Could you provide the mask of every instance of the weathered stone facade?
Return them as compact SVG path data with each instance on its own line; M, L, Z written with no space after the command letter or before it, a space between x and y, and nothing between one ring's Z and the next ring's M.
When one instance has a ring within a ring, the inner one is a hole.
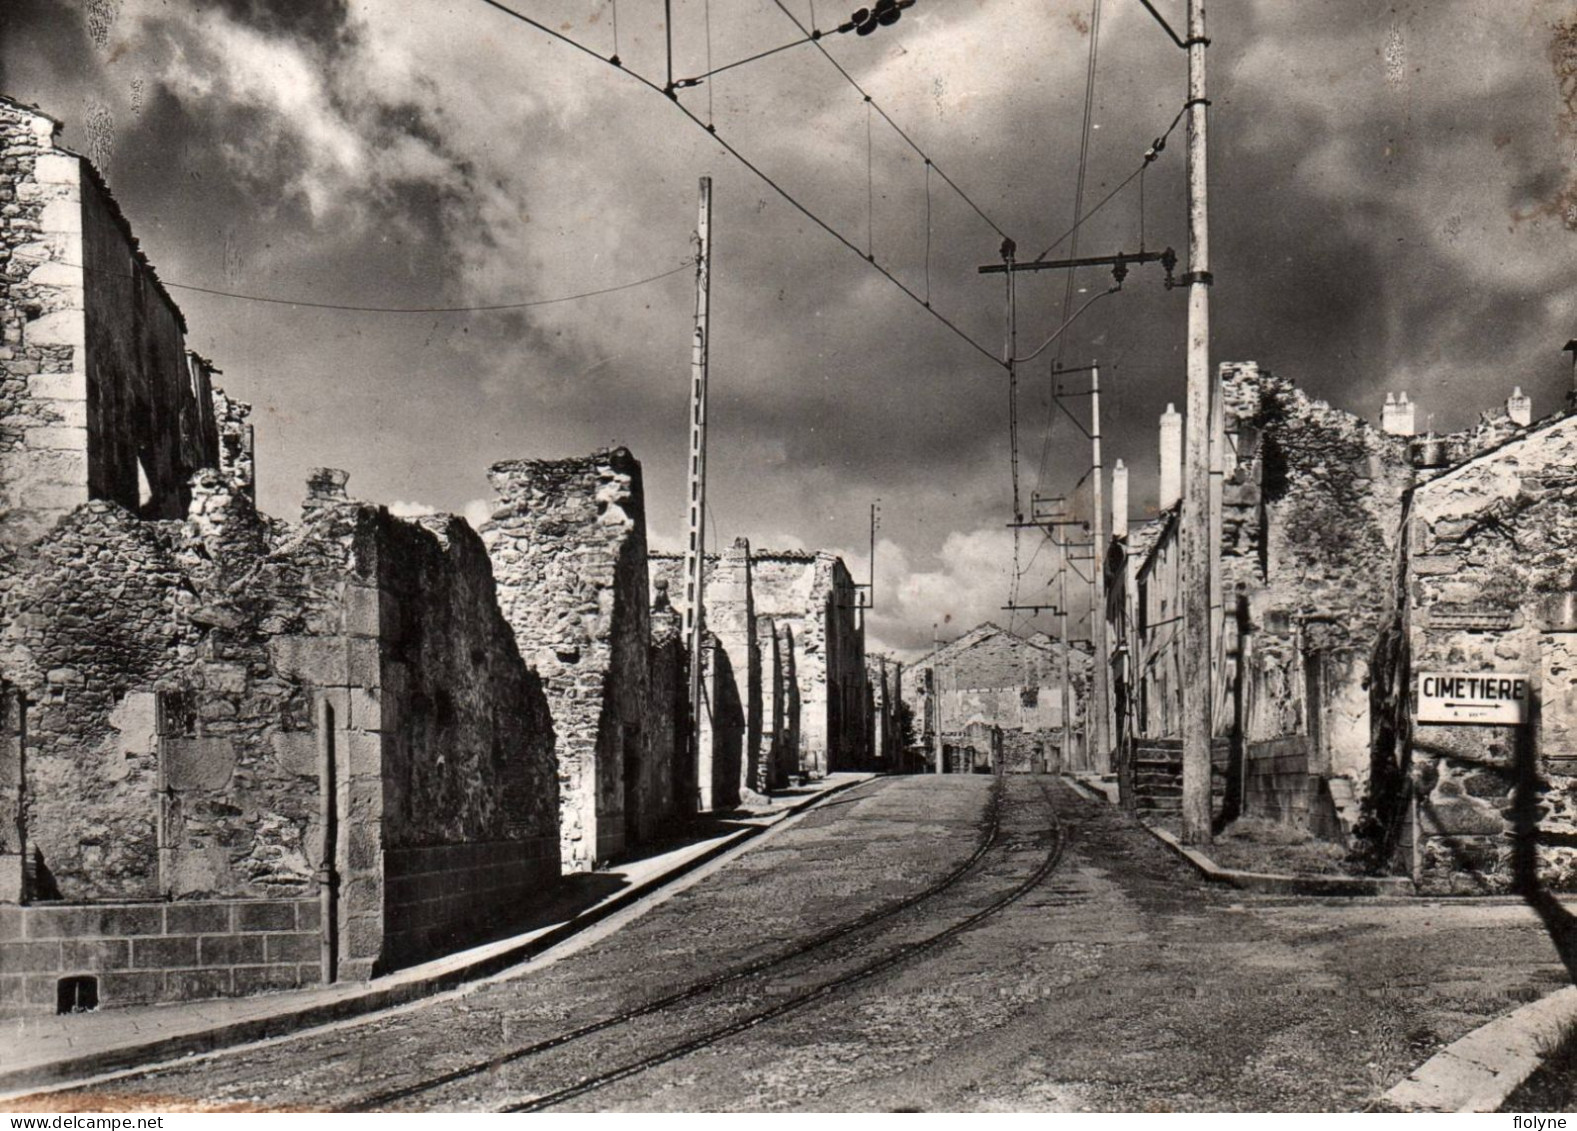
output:
M643 799L640 787L652 742L650 658L651 634L643 489L639 462L625 449L612 449L585 458L511 461L494 465L489 474L497 497L494 513L482 530L497 577L499 602L525 658L543 678L556 733L563 861L568 869L587 870L618 855L638 839Z
M866 671L858 591L841 559L826 551L761 551L740 542L722 554L708 555L706 582L707 627L723 652L707 675L711 716L703 721L700 741L704 752L721 743L727 755L703 753L713 768L717 804L731 804L740 786L760 793L788 781L788 775L872 767L871 693ZM674 593L682 589L682 558L672 554L652 555L652 580ZM707 795L702 808L714 805Z
M1040 633L1024 638L988 621L902 670L902 698L911 706L926 748L933 750L939 738L942 746L974 752L954 760L962 769L998 767L1010 772L1057 771L1072 767L1071 753L1083 750L1092 660L1083 650L1066 647ZM1063 681L1068 681L1069 714L1066 740L1072 750L1064 750Z
M793 657L800 709L798 770L809 774L869 768L870 762L867 721L868 699L859 593L842 559L827 551L758 551L753 552L755 610L790 632L795 645Z
M1398 592L1404 672L1516 673L1530 680L1534 719L1530 727L1409 724L1409 695L1397 696L1386 742L1375 753L1386 760L1396 759L1411 776L1411 826L1398 841L1417 880L1426 891L1509 891L1517 885L1519 843L1529 850L1529 872L1561 891L1577 887L1577 598L1577 416L1559 416L1515 431L1505 443L1418 484L1406 517L1407 542Z
M90 163L54 144L58 122L0 97L0 246L4 301L0 351L0 546L19 547L40 535L61 515L91 498L114 501L143 517L177 519L185 515L192 472L220 464L208 365L185 352L185 321L137 245L129 226Z
M249 956L229 963L222 974L187 958L231 946L214 939L169 944L170 973L121 986L144 996L117 999L106 984L104 1003L186 996L203 985L221 994L336 977L357 978L426 958L482 934L558 876L551 728L542 691L521 661L492 597L492 572L478 537L460 520L428 521L437 532L345 498L343 472L317 473L299 525L268 521L214 471L194 476L189 521L139 520L114 502L85 503L13 560L1 610L6 628L0 659L10 690L3 762L12 814L0 859L17 903L90 905L200 901L314 901L320 909L309 963L306 942L292 939L294 973L252 971ZM39 972L12 965L3 992L11 1005L40 1003ZM255 957L273 952L236 942L233 953Z
M546 698L497 606L491 563L479 538L458 518L400 519L346 497L344 472L315 472L300 522L281 523L255 511L253 438L247 408L212 386L213 364L184 349L185 325L91 166L54 145L54 121L0 99L0 654L0 1012L51 1010L64 1002L62 981L92 979L102 1005L233 994L369 975L440 954L507 926L560 872L554 735Z
M1368 659L1388 601L1404 496L1413 479L1407 440L1312 398L1251 362L1221 366L1222 425L1215 439L1222 467L1221 487L1212 499L1211 524L1220 548L1212 605L1212 714L1216 735L1235 739L1243 812L1283 819L1338 837L1355 821L1369 766ZM1180 735L1181 640L1180 503L1146 526L1135 526L1107 562L1109 630L1127 644L1114 672L1123 685L1114 699L1128 715L1116 724L1131 743Z

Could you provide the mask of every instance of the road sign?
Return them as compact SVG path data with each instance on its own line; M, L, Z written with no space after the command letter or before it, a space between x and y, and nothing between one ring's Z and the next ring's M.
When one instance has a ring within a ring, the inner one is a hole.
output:
M1461 673L1421 672L1417 678L1417 722L1422 723L1504 725L1522 725L1529 721L1530 681L1525 674L1496 672Z

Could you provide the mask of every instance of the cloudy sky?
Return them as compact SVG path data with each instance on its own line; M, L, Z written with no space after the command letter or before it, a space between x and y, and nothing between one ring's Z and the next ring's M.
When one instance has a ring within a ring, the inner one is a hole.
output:
M1003 614L1012 565L1006 376L632 77L473 0L7 0L0 8L0 91L65 120L64 143L97 160L153 261L168 282L268 297L358 306L475 307L571 295L662 274L689 256L699 175L715 179L711 496L715 534L763 545L836 547L864 574L868 505L883 500L873 637L905 653ZM1456 428L1521 384L1540 414L1556 407L1572 376L1559 347L1577 332L1577 13L1547 1L1215 0L1210 9L1214 360L1256 360L1337 404L1376 418L1385 391L1407 389L1436 428ZM653 542L676 547L681 525L693 278L684 270L637 289L510 313L355 313L242 301L177 289L197 350L216 359L228 391L254 404L264 509L293 515L308 468L344 466L360 498L476 513L490 462L627 444L644 462ZM826 47L991 222L927 169L812 45L725 72L680 97L766 174L993 353L1003 348L1003 283L974 269L998 258L1000 226L1032 257L1072 222L1092 10L1091 0L919 0L892 29L829 38ZM1154 512L1155 417L1183 394L1184 298L1147 267L1082 317L1063 339L1066 365L1102 361L1107 455L1134 468L1134 517ZM1182 104L1186 61L1136 0L1106 0L1101 9L1086 205L1125 179ZM697 74L719 65L797 38L773 0L674 0L675 72ZM1064 493L1088 467L1088 444L1048 400L1050 351L1022 371L1023 489ZM1185 248L1182 129L1143 179L1146 245ZM617 50L626 68L661 82L666 60L661 1L625 0L617 9ZM615 6L607 0L519 0L520 9L605 56L615 52ZM1136 249L1142 233L1137 181L1081 230L1081 255ZM1062 275L1020 276L1020 343L1036 345L1061 321ZM1020 600L1043 600L1053 556L1026 538ZM816 23L828 28L854 5L818 0ZM1080 304L1110 279L1094 270L1077 276ZM1182 27L1181 0L1157 3ZM808 22L811 0L783 0Z

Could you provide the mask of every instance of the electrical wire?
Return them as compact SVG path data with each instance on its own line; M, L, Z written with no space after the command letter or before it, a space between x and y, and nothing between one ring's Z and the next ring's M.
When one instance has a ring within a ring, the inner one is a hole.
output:
M657 84L632 70L621 66L619 70L650 90L661 95L696 126L706 132L733 157L808 220L865 261L906 296L959 338L998 367L1005 367L1003 360L951 320L934 309L918 294L890 271L866 257L853 242L806 206L714 129L710 129L697 115ZM600 62L611 63L595 51L550 26L496 0L477 0L483 4L526 24ZM797 25L799 20L785 10ZM947 180L938 168L938 175ZM775 0L781 9L781 0Z
M1060 235L1037 256L1034 262L1042 262L1045 257L1075 234L1080 227L1096 215L1114 198L1138 178L1148 166L1156 160L1165 147L1166 142L1187 111L1186 105L1178 113L1164 132L1151 144L1139 166L1086 213L1076 218L1072 226Z
M1095 87L1097 72L1101 0L1092 0L1085 94L1073 212L1076 218L1082 213L1092 130ZM1062 316L1065 322L1069 319L1072 308L1078 270L1074 267L1066 272ZM1070 238L1070 258L1078 258L1079 231L1077 224ZM1065 344L1059 339L1056 355L1056 366L1060 368ZM1045 445L1049 446L1050 434L1049 428L1045 438Z
M704 9L704 17L707 67L709 75L715 74L728 69L732 66L741 65L744 61L713 71L712 40L712 32L710 14L710 0L705 0ZM714 104L713 83L707 83L707 124L710 129L714 123Z
M924 159L929 159L927 154L918 145L879 104L875 104L870 95L837 60L817 37L816 46L846 81L864 98L873 104L875 110L916 153ZM1007 234L972 198L937 166L936 172L997 235L1008 239ZM804 35L812 34L785 4L783 0L773 0L777 7Z
M460 306L392 307L333 303L235 292L171 281L154 274L163 287L230 299L276 305L359 313L422 314L473 313L509 311L562 303L609 294L646 285L685 271L694 265L695 260L692 256L673 269L640 279L603 288L556 297L508 303ZM109 277L130 279L136 276L78 264L42 258L17 256L24 261L38 263L57 263L61 266L88 271Z
M1039 347L1028 355L1013 359L1019 362L1026 362L1032 360L1060 338L1063 333L1086 311L1097 301L1122 290L1121 284L1114 284L1091 298L1070 317Z
M925 177L926 209L925 281L925 305L929 308L931 296L931 279L930 274L932 247L932 218L931 173L932 166L930 160L926 159L924 163Z

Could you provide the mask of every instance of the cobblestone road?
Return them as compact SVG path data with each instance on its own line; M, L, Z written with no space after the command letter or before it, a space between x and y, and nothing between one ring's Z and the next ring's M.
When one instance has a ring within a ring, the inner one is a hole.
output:
M1454 903L1263 899L1206 887L1130 820L1050 779L1007 777L996 805L989 777L882 778L826 803L619 931L553 964L393 1015L118 1080L83 1108L104 1105L482 1110L520 1103L778 1008L781 1014L561 1103L562 1109L1337 1110L1362 1107L1443 1043L1562 982L1565 973L1531 915L1511 901ZM751 966L756 971L653 1012L524 1057L518 1051ZM918 904L779 963L770 962L829 931L949 881ZM899 962L900 951L976 916L980 921ZM893 964L840 989L821 989L887 958Z

